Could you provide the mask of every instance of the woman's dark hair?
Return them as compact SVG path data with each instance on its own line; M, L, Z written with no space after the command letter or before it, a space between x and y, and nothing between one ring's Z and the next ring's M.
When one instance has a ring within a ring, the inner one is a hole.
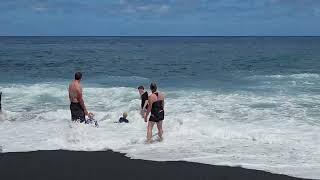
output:
M75 80L81 80L82 78L82 73L80 72L76 72L75 75Z
M137 88L140 89L144 90L144 87L142 85Z
M150 88L152 92L156 92L157 91L157 87L156 83L151 83L150 86Z

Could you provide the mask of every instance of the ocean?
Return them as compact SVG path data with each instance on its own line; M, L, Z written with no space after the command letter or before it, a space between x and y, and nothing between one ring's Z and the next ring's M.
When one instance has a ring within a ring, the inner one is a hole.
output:
M3 153L45 150L103 151L109 149L124 153L130 158L161 161L174 160L181 160L218 165L240 166L299 177L320 179L320 37L0 37L0 91L3 92L2 99L3 114L0 123L0 144ZM150 93L149 87L150 82L156 82L160 91L165 94L164 142L145 145L146 125L139 113L140 98L136 87L143 84ZM71 123L67 88L77 70L83 73L83 82L84 99L89 111L94 112L99 123L99 128L89 125ZM129 124L115 123L123 112L128 112Z

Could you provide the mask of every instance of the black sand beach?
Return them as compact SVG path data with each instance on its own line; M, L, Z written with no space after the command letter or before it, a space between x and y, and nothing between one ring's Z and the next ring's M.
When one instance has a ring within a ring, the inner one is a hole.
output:
M284 175L278 175L257 170L251 170L238 167L215 166L181 161L171 162L160 162L141 160L133 160L121 154L110 151L98 152L80 152L57 150L59 151L43 151L16 153L0 153L0 180L49 180L53 179L58 180L73 180L117 179L158 180L176 180L180 179L189 180L201 179L238 180L250 180L254 179L261 180L295 180L300 178L291 177Z

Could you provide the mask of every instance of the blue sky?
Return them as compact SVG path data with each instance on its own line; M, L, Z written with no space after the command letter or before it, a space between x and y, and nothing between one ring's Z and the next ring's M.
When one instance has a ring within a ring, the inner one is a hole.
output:
M95 35L124 36L131 35L166 36L170 35L193 36L199 35L208 36L229 36L258 35L320 35L320 0L0 0L0 35Z

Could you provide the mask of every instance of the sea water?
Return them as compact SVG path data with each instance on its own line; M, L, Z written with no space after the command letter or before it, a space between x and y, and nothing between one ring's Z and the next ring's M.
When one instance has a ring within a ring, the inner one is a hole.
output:
M0 37L0 89L3 93L2 102L3 111L0 123L0 144L3 153L42 150L104 151L109 149L124 153L130 158L162 161L171 160L182 160L217 165L239 166L299 177L320 179L320 41L320 37ZM148 91L150 82L157 82L159 89L165 96L164 141L145 145L146 124L139 113L140 100L137 89L138 85L144 85ZM71 123L67 88L76 71L83 72L83 89L84 99L89 111L94 112L100 128L90 125ZM126 111L130 122L126 124L113 123Z

